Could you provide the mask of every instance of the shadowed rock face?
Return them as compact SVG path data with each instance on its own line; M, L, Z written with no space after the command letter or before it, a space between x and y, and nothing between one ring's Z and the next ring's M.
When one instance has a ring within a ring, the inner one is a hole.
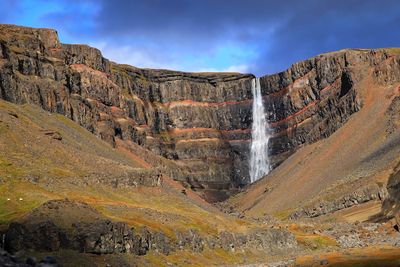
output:
M394 223L396 226L396 230L399 231L400 227L400 162L393 171L389 179L387 187L389 193L389 197L385 199L385 200L382 207L383 214L388 218L394 218Z
M94 134L115 146L117 139L134 142L169 160L168 166L160 167L163 172L199 191L210 201L221 200L241 185L249 182L248 167L252 117L251 74L223 73L188 73L164 70L140 69L130 66L113 63L102 57L99 50L83 45L66 45L59 42L56 31L48 29L34 29L0 24L0 98L16 103L34 103L49 111L62 114L80 124ZM350 50L320 56L294 65L285 72L260 78L265 107L273 132L269 147L273 165L276 166L303 144L311 143L328 136L345 123L351 114L359 110L361 103L354 87L360 74L352 70L359 65L371 65L391 57L384 51L360 51ZM150 164L154 164L146 155L136 152Z
M248 248L261 250L271 255L295 250L298 244L293 234L285 229L256 229L245 234L222 232L218 235L206 237L191 229L187 232L175 232L176 238L169 238L164 233L151 231L145 227L138 229L133 228L122 222L116 222L109 220L85 203L77 202L66 199L64 200L52 200L35 209L19 222L12 223L5 235L5 245L8 251L16 252L26 249L32 249L36 251L57 251L61 249L70 249L82 252L99 254L128 253L136 255L144 255L151 251L156 251L166 255L174 251L186 249L195 252L201 252L207 247L211 249L223 249L227 251L235 251L235 249L244 249Z

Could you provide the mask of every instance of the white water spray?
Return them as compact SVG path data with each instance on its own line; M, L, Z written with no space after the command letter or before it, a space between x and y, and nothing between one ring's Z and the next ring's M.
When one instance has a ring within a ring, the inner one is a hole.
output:
M264 110L261 92L260 82L259 78L252 79L253 106L253 111L252 136L250 162L250 176L251 184L267 174L270 170L270 166L268 154L268 144L270 136L269 133L269 126L265 118Z

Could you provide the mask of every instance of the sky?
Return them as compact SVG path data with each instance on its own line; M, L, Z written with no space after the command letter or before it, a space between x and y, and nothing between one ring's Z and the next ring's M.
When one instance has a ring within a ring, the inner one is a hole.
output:
M0 23L16 24L26 26L52 28L58 31L61 42L88 44L101 50L105 57L115 62L150 68L162 68L186 71L234 71L259 75L270 74L285 70L293 63L327 52L348 48L365 48L400 47L400 0L394 0L219 0L45 0L0 0Z

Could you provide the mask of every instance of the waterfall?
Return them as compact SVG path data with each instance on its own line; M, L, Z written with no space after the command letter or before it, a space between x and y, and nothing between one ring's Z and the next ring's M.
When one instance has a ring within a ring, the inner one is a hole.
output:
M250 154L250 177L251 183L256 181L265 175L270 171L270 167L268 153L268 144L270 136L269 133L269 126L265 118L264 110L261 92L260 82L259 78L252 79L253 106L252 115L253 116L252 131L252 138Z

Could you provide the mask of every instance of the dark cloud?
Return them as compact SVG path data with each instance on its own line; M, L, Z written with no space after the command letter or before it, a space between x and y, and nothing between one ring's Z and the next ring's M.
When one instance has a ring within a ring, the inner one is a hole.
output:
M278 31L274 34L273 39L274 43L270 51L265 51L260 55L257 69L269 72L274 72L278 70L282 70L292 63L296 61L314 56L321 53L338 50L346 48L374 48L396 46L400 46L400 33L398 28L400 17L400 6L398 1L359 1L351 0L349 1L320 1L313 6L309 6L305 12L298 12Z
M123 36L146 36L159 39L160 42L172 41L194 44L205 43L212 44L223 40L228 41L232 40L237 41L247 42L261 33L268 31L271 26L279 24L282 19L289 16L291 12L286 12L292 8L296 9L299 5L299 1L284 1L276 2L253 0L242 1L234 0L229 1L215 0L204 0L200 1L178 0L119 1L117 5L114 1L102 0L102 7L98 17L99 32Z
M240 45L256 45L260 55L249 62L243 62L250 65L252 71L258 74L282 70L296 61L324 52L346 48L357 47L371 48L375 47L400 46L400 33L398 29L400 17L400 3L395 0L382 1L370 0L347 0L325 1L318 0L298 1L266 1L258 0L236 1L208 0L199 1L175 0L117 1L111 1L103 0L101 9L98 15L98 29L100 34L110 34L127 38L140 38L144 37L156 40L162 47L179 45L184 49L211 49L226 42L234 42Z
M247 0L118 0L37 0L43 2L61 4L62 8L43 13L41 18L48 27L56 27L62 36L65 31L69 41L74 41L90 43L104 49L106 56L132 64L148 65L152 67L175 67L182 70L205 69L235 69L235 65L259 75L283 70L295 62L325 52L349 48L370 48L394 46L400 46L400 4L398 0L281 0L277 1ZM0 1L0 7L10 10L13 0Z

